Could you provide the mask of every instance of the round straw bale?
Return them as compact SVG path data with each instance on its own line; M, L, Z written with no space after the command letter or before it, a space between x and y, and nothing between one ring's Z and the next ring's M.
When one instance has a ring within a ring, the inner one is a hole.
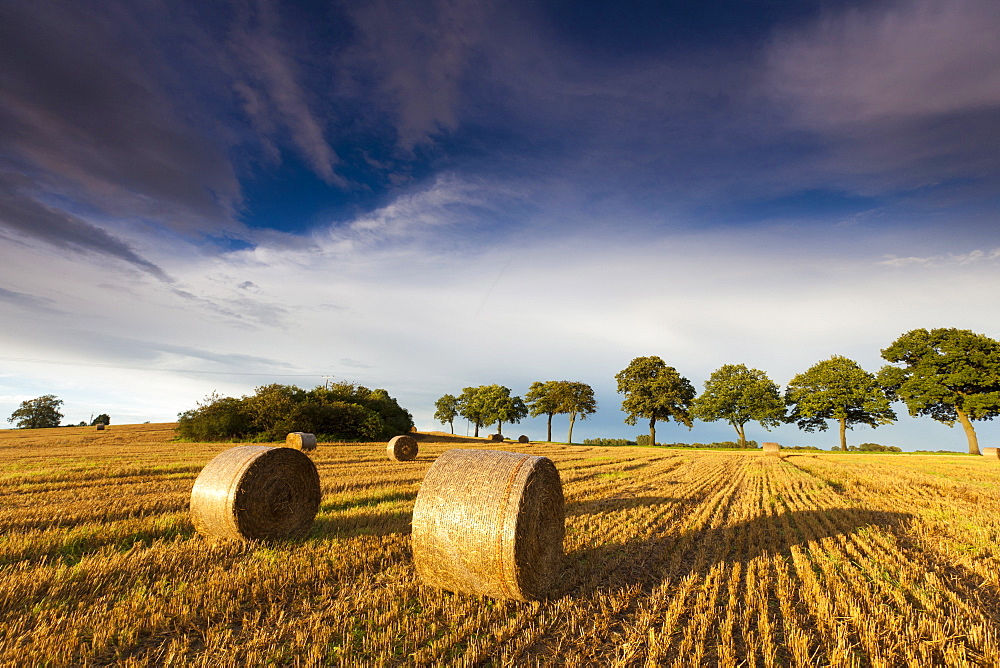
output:
M321 500L320 482L316 467L308 456L296 449L266 446L237 446L220 453L202 469L192 489L190 505L192 521L197 531L206 537L251 540L281 539L303 537L311 528Z
M502 434L496 433L498 434L492 434L489 436L489 440L493 442L501 442L505 439L502 435Z
M399 435L391 439L387 445L387 454L390 460L399 461L409 461L414 459L418 452L418 443L414 438L408 435Z
M315 434L304 432L291 432L286 437L286 447L296 448L304 452L314 451L317 446L317 440Z
M986 457L992 459L1000 459L1000 448L992 447L986 447L981 450L981 454Z
M518 437L518 442L521 443L529 443L529 439L527 435L522 435Z
M762 442L762 449L765 454L769 454L776 455L780 454L781 447L779 443L773 442Z
M424 584L493 598L526 601L543 598L553 590L561 568L565 522L564 501L559 473L552 461L545 457L503 451L452 449L441 454L428 471L420 487L412 516L412 549L416 571Z
M105 429L105 425L101 423L100 423L96 425L96 430L100 431Z

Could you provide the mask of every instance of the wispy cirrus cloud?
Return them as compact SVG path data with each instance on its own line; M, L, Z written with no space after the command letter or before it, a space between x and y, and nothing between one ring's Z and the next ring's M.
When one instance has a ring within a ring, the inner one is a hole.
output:
M983 250L977 249L964 253L955 254L951 253L941 255L923 256L912 256L900 257L893 255L888 255L877 264L891 267L926 266L970 265L1000 260L1000 248L995 248L991 250Z
M325 120L313 108L319 98L303 85L304 75L297 60L294 42L282 37L278 7L269 0L259 0L242 8L229 40L229 47L234 57L243 66L235 73L233 88L241 98L243 109L253 122L272 159L278 160L280 153L274 140L282 130L287 132L293 144L309 165L326 183L347 186L346 181L335 173L334 167L341 161L326 137Z

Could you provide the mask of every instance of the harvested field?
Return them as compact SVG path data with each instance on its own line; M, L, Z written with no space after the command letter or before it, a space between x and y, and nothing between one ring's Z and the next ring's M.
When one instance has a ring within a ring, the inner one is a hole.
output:
M681 451L650 448L504 444L500 448L548 456L561 471L567 513L563 571L553 600L529 603L498 601L422 587L414 572L409 543L410 518L419 483L436 456L450 447L477 448L421 438L419 456L406 467L387 460L383 443L322 446L310 455L320 471L323 498L312 531L305 540L270 543L209 542L195 534L187 509L192 484L205 463L234 444L173 443L172 424L0 431L0 665L238 665L281 664L380 665L475 664L847 666L1000 665L1000 570L1000 468L981 457L920 455L806 454L766 457L760 452Z

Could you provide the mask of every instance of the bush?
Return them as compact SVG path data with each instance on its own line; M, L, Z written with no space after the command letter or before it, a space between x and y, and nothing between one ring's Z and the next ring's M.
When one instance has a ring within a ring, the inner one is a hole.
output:
M178 434L181 438L197 441L217 441L244 438L260 432L255 427L253 418L242 400L229 397L221 397L214 393L198 404L198 408L181 413L178 420Z
M646 434L642 434L637 436L636 441L637 446L649 446L651 443L650 435Z
M848 446L849 451L874 452L902 452L901 448L894 446L881 445L876 443L863 443L856 447L852 446Z
M614 446L621 446L636 445L636 443L625 439L603 438L596 438L592 439L583 439L583 445Z
M693 443L665 443L657 444L661 447L680 448L703 449L747 449L759 447L757 441L748 440L746 443L746 448L741 448L738 442L734 441L729 441L706 443L701 443L697 442Z
M383 390L372 391L360 386L343 384L332 389L321 387L306 391L294 386L273 384L257 388L255 395L240 398L220 397L214 393L198 404L198 408L179 414L178 434L181 438L198 441L215 441L236 440L258 442L281 440L290 432L301 431L323 435L325 440L376 440L409 432L413 428L412 416Z

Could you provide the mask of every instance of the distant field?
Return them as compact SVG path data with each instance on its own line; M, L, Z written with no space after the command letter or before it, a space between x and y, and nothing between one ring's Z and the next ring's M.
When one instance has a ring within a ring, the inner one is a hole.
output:
M526 605L426 589L415 579L409 545L409 521L419 483L435 456L447 448L485 445L421 442L417 462L390 463L381 444L321 445L313 456L321 473L324 499L312 534L305 541L274 544L212 544L194 533L186 511L190 489L201 467L230 444L173 443L172 423L0 432L0 665L261 665L556 664L579 665L913 665L1000 665L1000 463L969 457L794 453L780 459L755 452L709 452L616 447L503 444L501 448L543 454L557 462L567 499L566 558L557 597Z

